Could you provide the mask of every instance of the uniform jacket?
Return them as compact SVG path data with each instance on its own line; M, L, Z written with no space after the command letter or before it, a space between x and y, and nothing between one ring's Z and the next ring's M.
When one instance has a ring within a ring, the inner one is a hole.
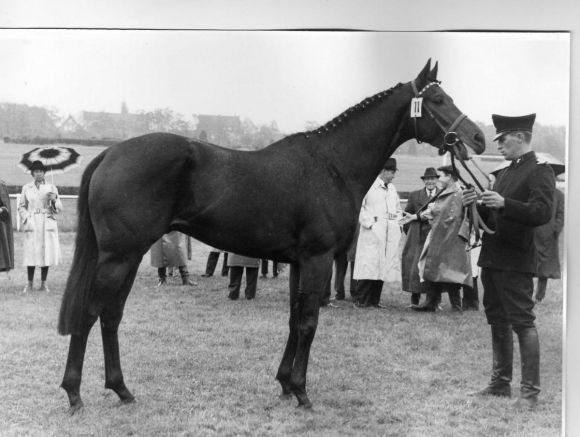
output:
M187 242L188 236L178 231L172 231L164 235L151 246L151 266L157 268L187 266Z
M23 186L19 201L18 210L22 225L22 230L25 234L24 241L23 266L49 266L58 265L61 261L61 253L56 215L62 211L62 204L56 186L46 183L41 184L37 187L34 181ZM57 198L52 205L47 196L49 192L56 193Z
M554 197L551 220L547 224L536 227L534 232L535 244L538 253L537 276L548 278L561 278L560 268L559 237L564 225L564 194L557 188L554 192Z
M498 173L493 190L505 198L505 207L499 211L491 210L482 205L478 207L481 215L489 226L496 230L495 235L484 233L482 240L482 247L478 263L479 267L530 273L535 273L537 269L537 253L534 243L534 228L548 222L551 218L553 198L555 187L555 178L552 168L547 164L538 162L534 152L530 151L511 163L511 165Z
M401 233L401 229L398 223L399 216L402 210L399 197L393 184L385 185L381 179L377 178L363 200L359 218L360 228L357 243L353 279L381 280L387 282L400 280L399 244Z
M401 266L402 288L404 291L416 293L427 292L427 284L420 282L418 266L419 258L431 226L427 220L421 220L419 221L413 221L403 227L407 235L402 254ZM429 199L426 188L421 189L410 193L405 210L408 214L415 214ZM434 190L435 195L438 190Z
M464 213L460 188L453 184L449 184L435 201L430 209L432 215L431 228L420 256L419 265L420 276L426 281L472 285L472 276L470 259L467 250L468 242L458 234L464 223Z
M14 268L14 249L13 238L12 219L9 194L4 181L0 180L0 272L5 272Z

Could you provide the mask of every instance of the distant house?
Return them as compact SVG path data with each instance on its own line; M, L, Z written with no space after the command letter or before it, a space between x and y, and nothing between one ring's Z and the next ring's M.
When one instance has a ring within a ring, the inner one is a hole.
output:
M70 139L68 138L80 139L84 139L89 138L87 131L78 123L72 115L69 115L65 120L58 128L58 137L63 138Z
M121 113L97 112L84 111L80 114L78 122L86 131L89 138L122 139L129 138L147 133L149 122L148 117L144 114L130 114L125 104L123 103Z

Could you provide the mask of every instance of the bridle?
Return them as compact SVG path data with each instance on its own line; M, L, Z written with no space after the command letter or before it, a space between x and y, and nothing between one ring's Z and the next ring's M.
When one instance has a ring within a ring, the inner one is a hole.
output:
M416 86L414 79L411 84L415 96L411 102L411 116L414 122L415 138L418 143L423 143L419 138L418 125L418 119L421 118L421 112L424 107L430 117L440 128L444 135L442 144L438 146L441 156L449 151L451 158L452 168L466 188L473 188L473 185L465 180L461 175L456 165L455 159L458 159L462 166L469 174L482 193L485 190L482 185L467 166L460 152L460 147L464 144L455 130L467 116L461 112L447 129L435 116L427 105L422 106L422 96L430 87L441 84L439 81L430 82L419 91ZM495 234L494 230L489 229L480 217L475 202L467 210L467 217L470 223L470 229L473 229L475 234L475 243L469 247L468 251L481 244L480 229L489 234ZM413 116L413 104L419 105L418 115Z

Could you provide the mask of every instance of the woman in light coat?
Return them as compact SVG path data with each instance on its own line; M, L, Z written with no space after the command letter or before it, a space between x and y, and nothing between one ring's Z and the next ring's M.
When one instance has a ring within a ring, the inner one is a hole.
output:
M371 187L363 200L359 217L360 229L356 249L353 278L357 280L356 305L365 307L369 306L380 307L380 298L384 282L400 281L399 252L399 243L401 235L401 228L398 221L402 213L399 197L394 186L391 182L397 170L395 158L389 158L380 174Z
M28 283L24 290L25 293L33 290L33 281L36 266L41 267L41 282L40 291L49 292L46 282L49 266L55 266L61 263L61 254L56 217L62 210L62 205L56 186L45 182L45 175L46 169L40 161L33 161L31 168L31 174L34 180L23 186L19 201L18 210L22 225L22 229L25 234L24 239L24 260L23 264L27 267Z
M167 283L167 267L178 267L182 281L182 285L195 285L197 284L190 280L190 276L187 268L188 254L187 248L188 242L188 236L178 231L172 231L164 235L151 246L150 253L152 267L158 268L158 282L157 286L160 287Z

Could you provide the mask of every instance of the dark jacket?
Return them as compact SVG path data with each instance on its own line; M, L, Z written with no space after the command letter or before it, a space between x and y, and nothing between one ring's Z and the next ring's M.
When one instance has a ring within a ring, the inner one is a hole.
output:
M551 217L553 199L555 187L555 179L553 170L548 164L538 163L535 153L530 151L518 159L513 161L511 165L498 173L493 190L505 198L505 207L499 211L490 210L483 206L479 206L480 213L488 225L496 230L495 234L484 234L482 241L482 248L478 263L479 267L527 273L535 273L537 266L537 256L534 240L534 228L548 222Z
M554 192L554 199L551 220L546 224L535 228L535 244L538 254L537 276L548 278L561 278L560 263L559 237L564 225L564 194L557 188Z
M414 293L426 293L428 288L426 282L421 283L419 275L418 262L427 236L431 227L426 219L421 221L413 221L403 227L403 229L407 235L404 247L402 253L401 265L402 281L402 290ZM416 214L420 207L427 203L429 199L425 187L423 189L411 192L409 195L405 211L410 214Z
M8 271L14 268L14 254L13 233L11 211L9 194L5 184L1 179L0 181L0 272Z

